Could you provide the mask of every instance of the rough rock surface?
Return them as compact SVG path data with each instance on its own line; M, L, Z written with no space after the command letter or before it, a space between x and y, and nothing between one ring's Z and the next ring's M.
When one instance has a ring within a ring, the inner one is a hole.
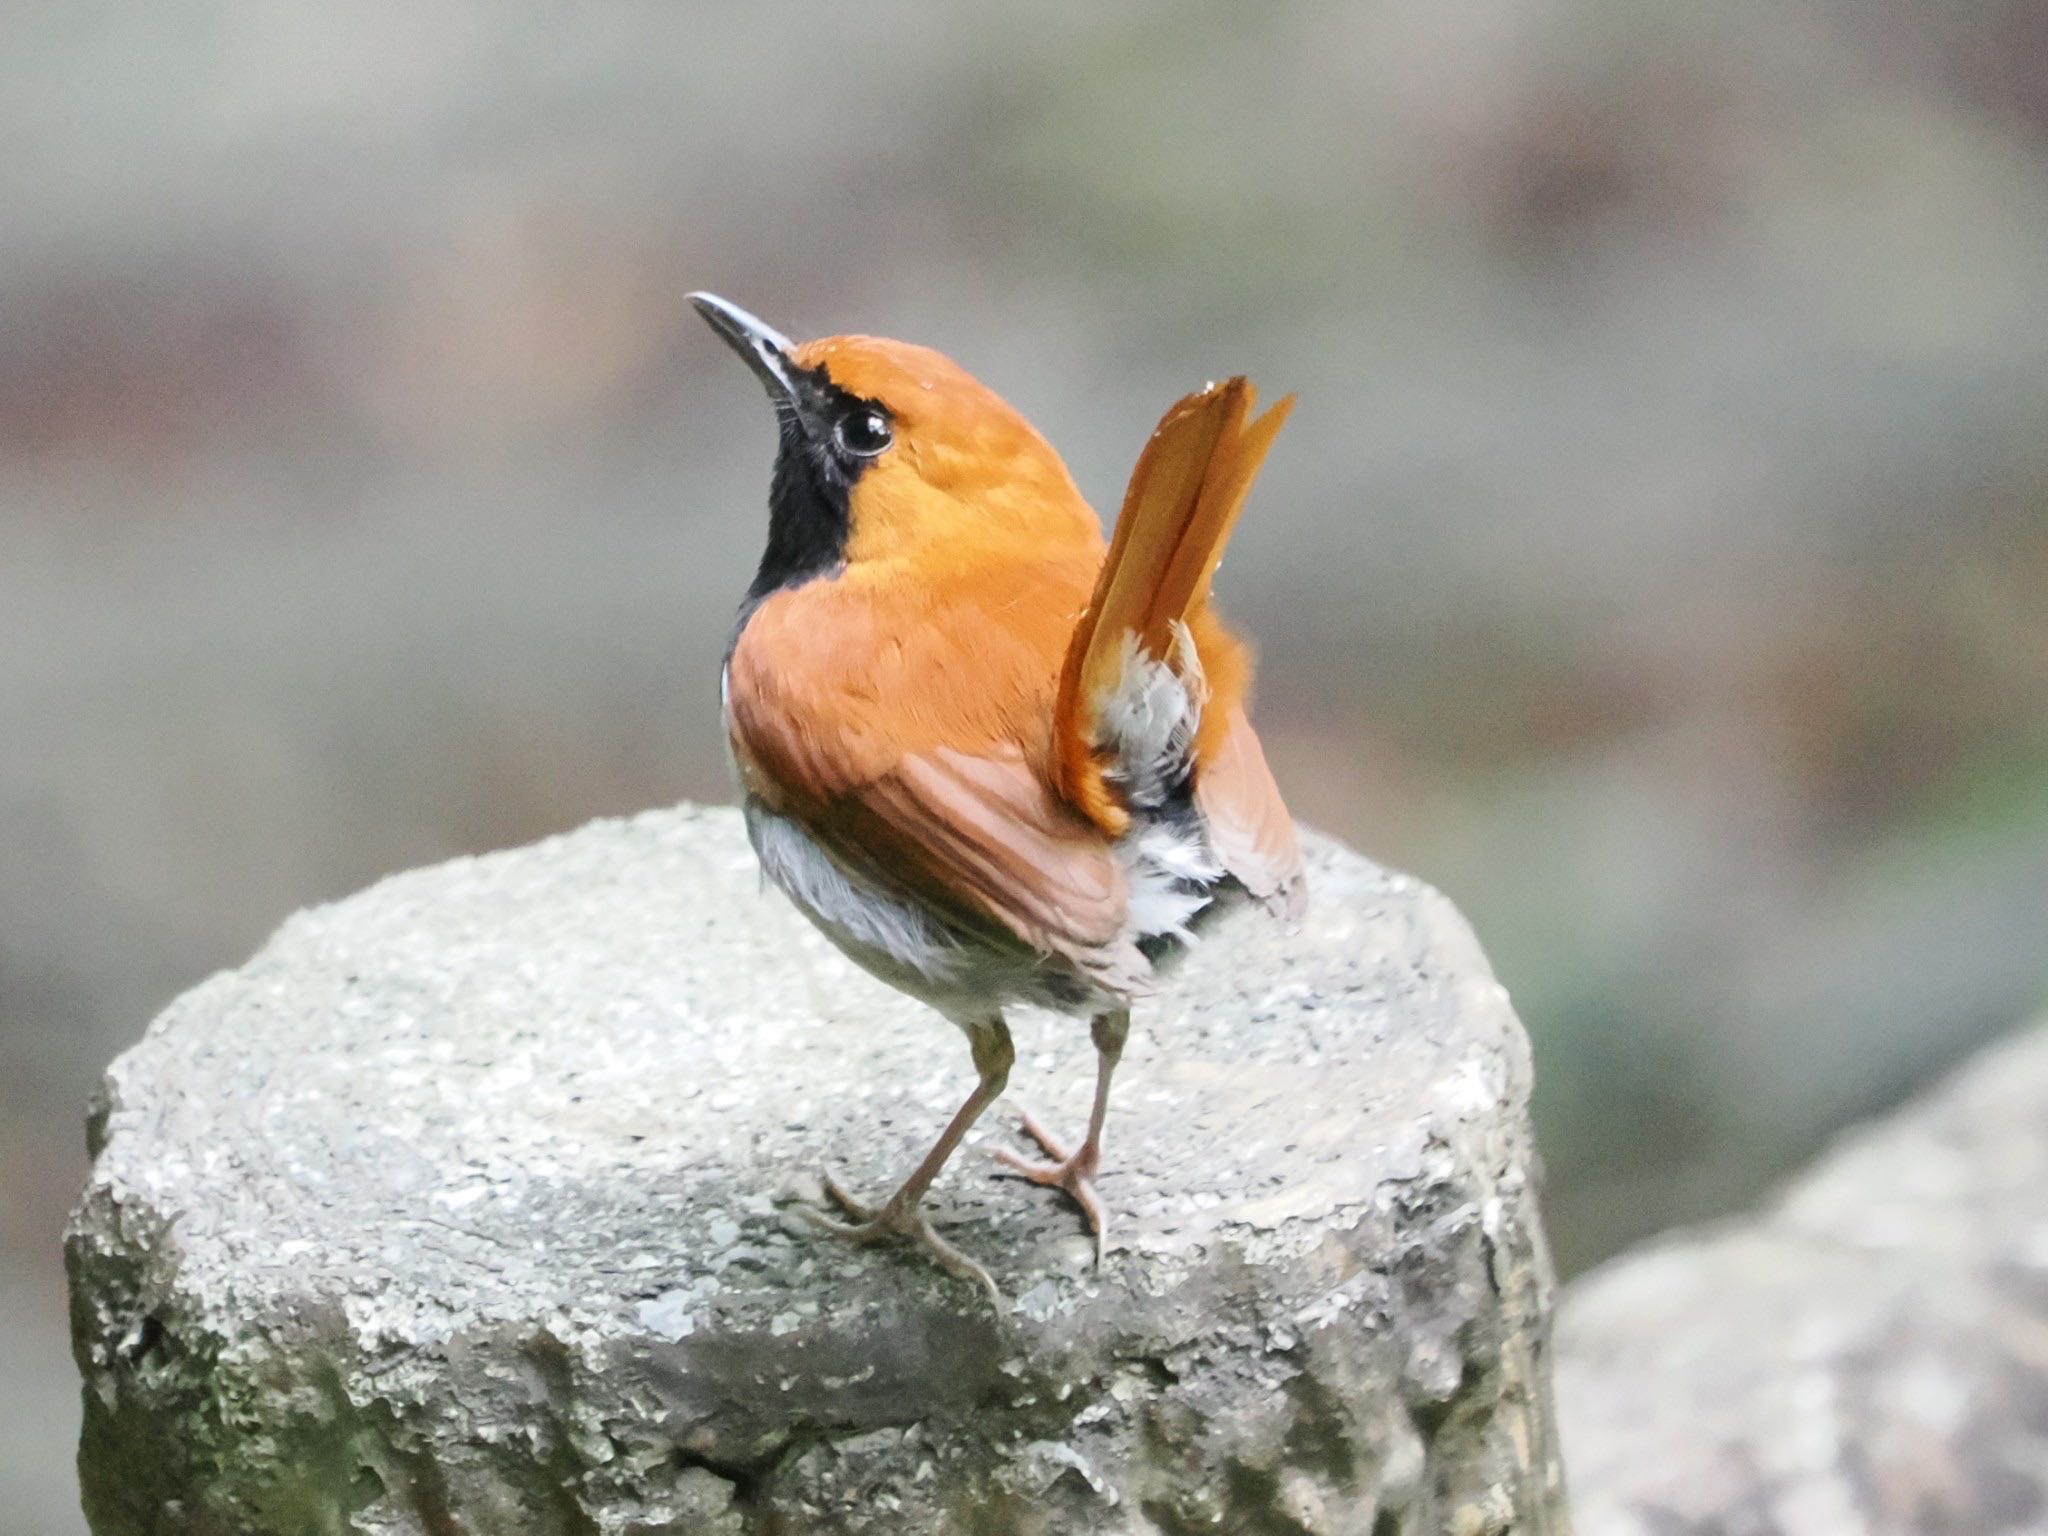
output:
M86 1381L81 1470L88 1512L98 1533L603 1533L924 1532L1541 1533L1564 1527L1545 1349L1550 1283L1530 1192L1526 1041L1463 922L1438 894L1312 839L1313 914L1292 935L1247 916L1206 941L1168 996L1141 1011L1119 1081L1102 1194L1120 1219L1103 1269L1062 1197L993 1175L987 1148L1018 1135L1000 1103L935 1189L937 1226L993 1268L1009 1307L904 1252L848 1249L799 1218L826 1163L865 1192L890 1188L972 1084L965 1042L951 1027L856 972L759 883L734 813L681 808L406 875L289 922L257 958L182 997L112 1069L91 1131L97 1161L69 1241L76 1353ZM1026 1015L1010 1093L1068 1129L1083 1121L1092 1059L1082 1024Z
M1992 1050L1927 1099L1865 1130L1795 1183L1765 1216L1632 1254L1574 1284L1559 1326L1559 1391L1579 1529L1586 1536L2015 1536L2048 1532L2048 1025Z

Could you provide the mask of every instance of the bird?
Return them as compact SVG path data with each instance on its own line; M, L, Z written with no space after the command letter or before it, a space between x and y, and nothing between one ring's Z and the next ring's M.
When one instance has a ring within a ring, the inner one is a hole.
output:
M1088 1020L1097 1059L1092 1112L1072 1149L1026 1113L1020 1123L1045 1160L995 1153L1008 1172L1071 1196L1093 1233L1099 1265L1109 1220L1096 1187L1111 1087L1132 1012L1210 922L1247 904L1292 921L1305 909L1306 880L1294 824L1247 715L1251 656L1211 603L1212 578L1254 477L1294 403L1291 395L1258 415L1255 391L1242 375L1206 385L1170 407L1140 453L1110 538L1058 454L1015 408L945 355L923 346L851 333L797 344L729 300L700 291L690 301L764 385L778 422L764 552L739 609L721 674L722 714L748 836L763 874L848 958L964 1031L978 1081L921 1161L885 1201L864 1202L826 1171L823 1189L846 1219L809 1210L816 1223L856 1243L908 1242L1001 1300L990 1272L935 1231L921 1208L927 1190L973 1125L1004 1090L1015 1056L1005 1012L1032 1005Z

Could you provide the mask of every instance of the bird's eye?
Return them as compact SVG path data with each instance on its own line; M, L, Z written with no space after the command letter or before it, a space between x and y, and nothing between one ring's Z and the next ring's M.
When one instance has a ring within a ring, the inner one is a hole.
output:
M892 435L888 422L881 412L871 409L859 409L840 419L836 427L836 436L840 447L850 454L861 457L874 457L890 446Z

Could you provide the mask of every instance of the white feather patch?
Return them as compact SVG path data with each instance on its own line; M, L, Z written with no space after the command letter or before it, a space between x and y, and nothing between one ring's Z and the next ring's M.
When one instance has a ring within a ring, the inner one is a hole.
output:
M1126 871L1129 895L1129 922L1132 929L1142 936L1173 935L1191 943L1190 921L1212 900L1207 887L1223 875L1204 844L1179 832L1170 822L1142 824L1120 842L1118 852Z
M922 909L909 902L884 894L867 883L854 880L795 822L749 804L745 820L763 872L813 920L856 949L867 949L936 983L950 980L959 966L960 952Z
M1096 745L1113 755L1106 775L1119 785L1135 810L1157 809L1184 783L1191 769L1192 748L1207 688L1188 627L1175 623L1173 651L1167 658L1154 658L1142 650L1134 633L1123 635L1116 682L1095 701L1093 736Z
M1106 775L1122 789L1134 821L1117 849L1128 879L1130 929L1143 936L1171 935L1191 941L1190 923L1212 900L1206 888L1222 878L1223 870L1201 835L1200 822L1158 815L1184 787L1192 770L1193 745L1207 689L1191 634L1185 625L1176 623L1170 656L1156 659L1142 651L1134 634L1124 635L1115 683L1098 698L1094 718L1094 741L1112 756Z

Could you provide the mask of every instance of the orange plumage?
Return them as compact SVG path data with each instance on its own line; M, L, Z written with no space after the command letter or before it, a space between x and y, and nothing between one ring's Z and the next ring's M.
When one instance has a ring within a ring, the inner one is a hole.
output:
M829 1187L861 1219L848 1236L913 1236L953 1269L994 1287L986 1272L934 1235L917 1209L925 1188L975 1117L1000 1091L1012 1058L1002 1008L1027 1001L1090 1014L1102 1065L1088 1137L1071 1157L1026 1121L1057 1161L1011 1167L1072 1192L1102 1232L1093 1184L1109 1083L1133 1001L1205 918L1238 896L1290 913L1303 891L1293 828L1245 714L1250 659L1209 605L1210 581L1251 482L1292 401L1253 419L1251 386L1237 378L1188 396L1169 411L1140 457L1111 544L1056 453L1015 410L945 357L921 347L856 335L794 345L726 302L698 295L699 307L770 388L781 428L767 548L726 664L726 716L753 839L767 873L852 958L953 1018L969 1035L982 1081L925 1161L888 1203L872 1209Z
M1176 626L1187 625L1207 682L1208 699L1195 742L1196 775L1216 752L1250 684L1250 667L1242 646L1208 608L1211 581L1252 480L1294 403L1290 396L1248 427L1256 392L1240 376L1185 398L1168 411L1140 456L1090 604L1066 646L1055 716L1060 789L1113 837L1126 832L1129 818L1105 776L1103 754L1091 738L1091 705L1113 679L1126 635L1154 659L1170 660Z

